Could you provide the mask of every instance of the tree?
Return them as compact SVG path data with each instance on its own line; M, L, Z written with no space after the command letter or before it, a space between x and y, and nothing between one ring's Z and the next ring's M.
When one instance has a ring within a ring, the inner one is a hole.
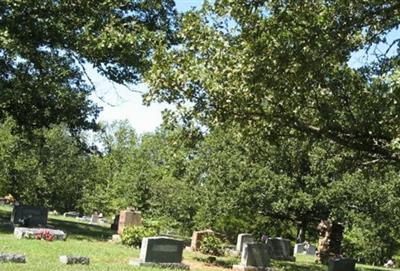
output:
M45 206L60 211L64 211L73 210L79 207L79 202L83 195L83 189L88 183L92 183L93 166L89 155L82 151L81 144L77 139L70 134L65 126L58 126L34 132L41 134L34 136L44 140L33 142L20 135L14 135L12 132L16 124L10 118L6 122L1 124L0 131L2 142L0 146L0 162L1 166L0 175L0 193L6 194L11 193L21 204Z
M269 140L289 133L293 129L315 138L324 138L362 153L367 162L400 162L399 144L399 39L388 41L388 46L380 45L385 42L389 32L397 28L400 23L399 15L400 5L398 1L355 1L350 4L346 1L314 1L305 3L301 1L239 1L221 0L206 6L203 11L187 13L180 22L180 45L171 49L160 47L153 59L154 63L146 78L150 85L147 101L159 100L177 104L185 118L194 118L209 127L235 122L241 124L241 129L262 135ZM361 50L367 50L372 60L359 68L349 65L349 58ZM376 47L381 48L382 54L371 54Z
M49 127L53 124L65 123L71 130L90 129L96 128L95 120L99 110L88 98L94 87L87 82L85 63L90 63L105 76L118 83L129 83L139 81L142 72L149 66L149 58L152 49L156 43L168 43L172 38L172 27L174 20L174 4L173 0L139 1L124 0L102 1L16 1L6 0L0 2L0 120L4 120L7 116L14 118L17 123L16 129L29 132L37 128Z

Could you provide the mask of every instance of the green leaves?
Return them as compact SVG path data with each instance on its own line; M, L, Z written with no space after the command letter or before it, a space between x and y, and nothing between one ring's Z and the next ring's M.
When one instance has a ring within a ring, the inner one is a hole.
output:
M208 127L216 127L234 122L244 129L270 137L286 133L288 128L297 130L309 137L323 137L346 147L363 153L366 159L378 159L384 162L398 161L399 153L390 147L391 140L397 137L399 124L394 121L398 106L393 103L393 96L386 93L396 80L387 80L387 70L397 73L398 67L396 63L397 55L381 57L359 69L349 66L348 61L355 52L373 46L375 42L384 40L385 34L400 24L396 0L385 4L365 2L349 5L341 0L334 3L319 1L305 3L299 2L260 1L249 3L245 1L217 1L214 6L207 6L202 11L184 14L179 28L180 45L169 49L160 46L145 80L151 85L147 99L179 104L190 103L189 112L181 112L183 117L193 117Z

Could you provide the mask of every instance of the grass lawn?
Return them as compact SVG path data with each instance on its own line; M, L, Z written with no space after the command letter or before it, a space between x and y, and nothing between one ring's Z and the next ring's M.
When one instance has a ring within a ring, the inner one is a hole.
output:
M34 240L17 240L13 235L13 229L9 222L11 208L6 206L0 206L0 252L17 253L25 254L27 257L27 264L0 263L0 271L78 271L83 270L104 271L145 270L150 271L155 270L157 271L166 269L148 268L135 268L128 265L128 260L138 258L139 254L139 250L126 247L108 242L113 232L106 227L91 225L83 222L79 222L72 218L65 218L61 216L49 216L49 224L58 229L64 230L68 235L67 241L58 241L50 242ZM238 263L239 259L231 257L219 257L213 265L207 264L207 256L199 253L195 253L184 251L184 263L189 264L192 270L219 271L231 269L232 264ZM313 263L314 257L298 255L295 263L291 262L273 261L272 265L278 269L284 271L324 271L328 268ZM75 266L66 266L59 263L59 255L77 255L90 257L91 263L87 266L73 265ZM395 269L376 268L368 266L357 265L357 271L388 270L393 270Z

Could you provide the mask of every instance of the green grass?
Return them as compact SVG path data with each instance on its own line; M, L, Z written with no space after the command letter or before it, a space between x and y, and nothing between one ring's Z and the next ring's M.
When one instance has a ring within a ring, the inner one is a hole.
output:
M78 221L73 218L66 218L62 216L49 216L49 224L54 227L66 231L69 238L65 241L58 241L50 242L34 240L17 240L13 235L13 228L9 222L10 216L11 208L7 206L0 206L0 252L17 253L25 254L27 257L27 264L0 263L0 271L98 271L116 271L133 270L160 271L164 269L150 268L134 268L128 265L128 260L138 258L139 254L139 250L108 242L113 232L106 226L98 226ZM195 271L201 271L205 270L209 271L226 270L230 269L232 265L238 263L239 259L232 257L217 257L216 261L212 265L208 263L208 256L199 253L195 253L184 251L184 262L191 265L191 269ZM296 262L273 261L272 265L282 271L327 271L326 267L314 263L314 257L301 255L296 255ZM59 263L59 255L77 255L90 257L91 262L89 266L66 266ZM395 270L363 265L357 265L357 271Z

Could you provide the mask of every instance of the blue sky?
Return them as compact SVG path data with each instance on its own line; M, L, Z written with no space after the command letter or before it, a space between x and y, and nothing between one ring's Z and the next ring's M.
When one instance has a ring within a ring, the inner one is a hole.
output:
M141 94L129 90L124 86L116 84L110 81L96 72L93 68L87 67L89 75L96 87L96 92L91 97L93 101L103 108L103 109L99 116L99 121L109 122L127 119L135 130L139 133L152 132L162 123L161 111L167 107L167 105L155 103L148 107L143 105ZM179 11L184 11L189 9L192 7L197 7L201 5L204 0L176 0L176 4ZM142 92L146 89L144 85L137 85L131 87Z

